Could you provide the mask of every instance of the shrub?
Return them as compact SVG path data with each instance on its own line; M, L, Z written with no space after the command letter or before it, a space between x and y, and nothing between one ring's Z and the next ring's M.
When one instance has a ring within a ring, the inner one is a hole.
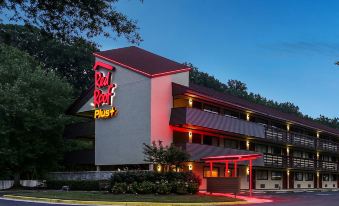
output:
M188 194L188 183L184 182L177 182L175 185L175 193L180 194Z
M156 190L154 191L158 194L170 194L172 189L171 185L170 184L163 181L161 182L160 183L156 185Z
M117 183L113 185L112 190L111 188L112 193L117 194L123 194L127 192L127 184L125 183Z
M152 171L126 171L122 172L117 172L113 173L111 180L111 192L114 186L119 183L126 183L126 192L136 194L134 193L147 194L153 193L164 194L174 193L181 194L194 193L198 192L198 188L201 182L200 178L191 172L175 172L159 173Z
M187 192L191 194L196 194L199 190L199 184L197 183L188 183L187 188Z
M138 193L143 194L150 194L154 192L155 184L149 181L145 181L139 184Z
M47 188L50 189L60 189L64 186L69 186L69 189L72 190L94 191L97 191L105 189L103 186L105 183L105 181L93 180L47 180ZM108 183L105 184L108 185Z

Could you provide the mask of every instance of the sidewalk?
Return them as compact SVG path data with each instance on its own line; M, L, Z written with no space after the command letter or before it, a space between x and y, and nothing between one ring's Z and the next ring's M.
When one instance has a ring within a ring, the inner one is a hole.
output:
M339 189L335 188L336 189L324 189L326 188L312 189L303 188L301 189L289 189L271 190L253 190L253 194L260 194L277 193L275 194L284 193L291 193L308 192L334 192L339 191ZM241 192L241 194L245 194L248 192Z

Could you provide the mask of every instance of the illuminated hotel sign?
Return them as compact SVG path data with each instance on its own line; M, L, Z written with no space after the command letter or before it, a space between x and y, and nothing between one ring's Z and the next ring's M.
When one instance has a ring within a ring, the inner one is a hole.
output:
M101 62L96 62L93 68L95 72L95 81L94 96L93 105L95 109L94 112L94 118L97 119L104 119L111 118L117 115L117 111L116 107L113 106L113 98L115 95L115 89L117 88L117 84L116 83L112 83L112 73L115 69L116 68L112 66ZM103 68L100 70L99 72L99 68ZM106 105L110 107L108 109Z

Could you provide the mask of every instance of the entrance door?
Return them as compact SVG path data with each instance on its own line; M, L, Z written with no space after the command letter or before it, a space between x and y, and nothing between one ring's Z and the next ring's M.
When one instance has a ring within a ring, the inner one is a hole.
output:
M287 186L288 180L287 171L284 171L283 174L283 187L282 185L283 189L288 189Z
M314 173L314 188L318 188L318 178L316 173Z
M291 172L290 170L289 179L289 189L293 189L294 187L294 172Z
M252 171L252 189L256 189L256 171L254 168ZM339 183L338 186L339 188Z

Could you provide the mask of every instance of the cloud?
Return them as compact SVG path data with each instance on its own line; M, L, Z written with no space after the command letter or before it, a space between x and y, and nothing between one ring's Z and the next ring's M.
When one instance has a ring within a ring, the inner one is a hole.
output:
M286 42L271 44L262 45L263 48L280 52L298 54L318 54L330 56L339 55L339 43L321 42L296 41L298 42Z

